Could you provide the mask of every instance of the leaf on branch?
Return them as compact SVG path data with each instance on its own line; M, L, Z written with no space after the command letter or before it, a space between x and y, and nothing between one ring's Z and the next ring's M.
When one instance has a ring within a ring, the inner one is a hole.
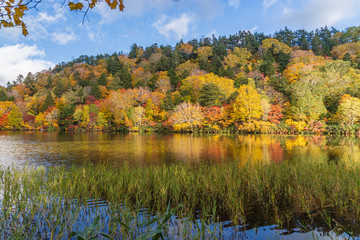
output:
M21 22L22 32L23 35L26 36L28 35L28 31L26 26L25 23Z
M68 5L71 11L79 11L83 9L84 5L80 2L76 3L76 4L73 2L69 2Z

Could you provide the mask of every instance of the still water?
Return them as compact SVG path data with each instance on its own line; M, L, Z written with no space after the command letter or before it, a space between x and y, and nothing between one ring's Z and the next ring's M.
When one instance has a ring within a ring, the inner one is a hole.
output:
M174 162L195 164L204 161L210 161L219 162L226 159L244 164L254 162L273 162L279 164L286 161L321 159L336 162L350 160L360 161L360 141L357 137L313 136L246 135L183 135L179 134L167 135L148 134L86 133L82 134L60 133L23 132L0 132L0 163L2 167L12 166L19 168L30 166L37 166L72 165L87 162L97 163L107 161L122 163L126 161L131 165L170 164ZM277 227L274 223L260 224L259 228L251 228L245 231L231 227L227 227L227 223L223 221L222 226L224 230L224 240L231 237L246 239L346 239L345 235L338 236L333 232L313 231L303 232L298 229L285 230ZM107 204L101 207L96 214L107 216ZM92 219L87 212L86 219ZM79 223L80 229L83 225Z
M202 161L213 161L218 162L224 159L230 159L244 163L262 161L279 163L283 161L291 161L295 159L327 159L331 161L339 161L349 159L360 160L360 141L357 137L295 136L261 135L207 135L203 136L174 134L170 135L143 134L133 133L127 134L105 133L86 133L80 134L58 133L26 132L0 132L0 165L18 167L43 165L47 166L63 164L70 165L89 161L94 162L111 161L120 163L126 161L132 165L139 165L158 164L175 162L194 163Z

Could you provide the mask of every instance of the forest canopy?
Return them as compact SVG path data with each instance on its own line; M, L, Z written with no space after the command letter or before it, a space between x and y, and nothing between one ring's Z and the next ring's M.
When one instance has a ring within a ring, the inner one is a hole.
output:
M58 64L52 69L34 73L29 73L25 76L20 75L5 87L0 87L0 129L28 129L74 131L153 131L202 132L248 132L271 133L340 133L344 134L360 132L360 27L351 27L342 31L325 27L311 32L302 29L294 31L286 28L271 35L241 31L234 35L196 39L186 42L180 41L175 46L154 44L146 47L133 44L129 53L102 54L95 56L84 55L72 61Z

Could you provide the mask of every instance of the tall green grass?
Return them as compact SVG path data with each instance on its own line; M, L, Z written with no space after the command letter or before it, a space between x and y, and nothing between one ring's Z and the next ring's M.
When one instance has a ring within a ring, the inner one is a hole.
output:
M270 163L242 164L232 161L225 161L221 163L201 163L197 165L177 164L141 167L131 167L125 163L121 165L107 164L95 165L89 164L70 167L53 167L46 169L0 169L0 189L2 197L1 208L0 237L18 236L45 237L52 239L66 239L73 231L80 231L91 224L97 216L101 216L98 227L114 238L131 239L151 233L160 223L151 220L166 212L169 202L172 207L183 205L176 212L177 218L173 217L163 230L168 237L194 238L221 238L223 231L221 222L227 221L228 225L241 226L243 230L264 225L275 224L280 228L289 229L305 227L312 229L320 226L325 231L337 230L353 235L359 235L360 205L360 162L345 162L335 163L322 160L309 159L276 164ZM144 221L152 224L143 225Z

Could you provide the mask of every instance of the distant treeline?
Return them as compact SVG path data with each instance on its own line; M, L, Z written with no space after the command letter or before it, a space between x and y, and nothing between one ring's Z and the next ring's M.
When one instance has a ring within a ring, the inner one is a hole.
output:
M88 56L84 55L70 62L58 64L55 68L24 76L20 75L11 83L0 89L0 129L31 129L73 131L90 131L94 130L210 132L311 133L355 133L359 131L360 101L360 27L351 27L342 31L326 27L310 32L303 30L292 31L286 28L271 35L243 31L229 36L195 39L185 43L181 40L175 47L154 44L145 48L136 44L132 45L128 54L117 53Z

